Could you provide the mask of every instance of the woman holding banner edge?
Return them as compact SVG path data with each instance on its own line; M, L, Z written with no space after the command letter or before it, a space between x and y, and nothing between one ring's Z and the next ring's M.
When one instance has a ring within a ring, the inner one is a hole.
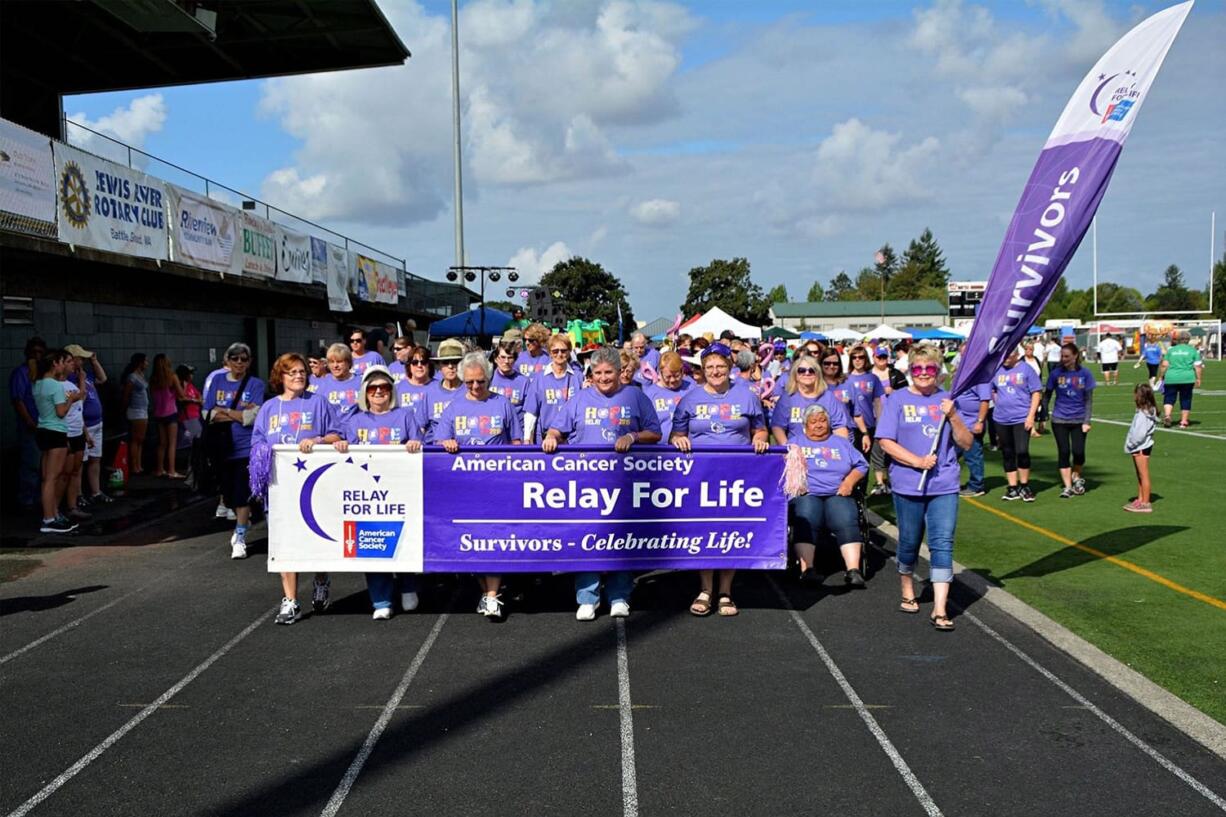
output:
M569 400L546 433L542 442L542 452L553 454L564 438L570 444L611 446L619 453L628 452L632 446L659 442L661 438L660 423L653 403L640 388L624 383L619 374L623 352L603 346L592 354L590 362L593 387L581 391ZM575 574L576 619L582 621L594 620L600 604L601 594L601 575L595 571ZM604 591L610 606L610 617L627 617L630 613L629 598L634 586L630 571L613 571L606 574Z
M914 588L913 574L921 541L926 532L930 551L930 582L933 587L934 605L930 620L934 628L948 632L955 628L946 606L953 575L953 549L957 518L960 470L954 445L965 451L971 447L973 435L959 415L949 393L938 388L941 354L933 347L923 346L911 350L908 366L913 385L887 396L877 428L878 439L890 459L889 472L899 533L897 559L901 588L900 612L917 614L921 607ZM948 424L952 433L945 435L944 425Z
M732 364L732 350L720 341L705 348L701 354L702 368L705 381L701 387L691 388L679 401L674 414L670 442L680 451L688 453L695 447L723 445L751 445L756 453L763 454L769 449L765 416L760 400L747 388L732 389L729 376ZM695 616L707 616L712 610L715 570L700 570L700 591L688 609ZM736 570L721 570L719 576L718 599L718 614L725 617L736 616L739 611L731 596L731 586Z

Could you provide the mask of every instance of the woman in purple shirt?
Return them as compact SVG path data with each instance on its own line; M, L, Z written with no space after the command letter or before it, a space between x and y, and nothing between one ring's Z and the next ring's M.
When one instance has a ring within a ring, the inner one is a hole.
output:
M341 438L332 444L339 453L347 452L350 444L371 445L402 445L410 453L419 453L421 449L421 436L416 416L412 411L394 406L394 378L384 365L369 366L363 376L358 399L358 410L347 415L342 422ZM413 574L365 573L373 610L372 617L375 621L391 619L395 592L399 584L402 608L406 613L418 607L417 576Z
M465 354L459 367L467 391L464 395L455 399L446 407L434 428L435 440L440 442L447 452L455 455L463 447L490 445L519 445L523 436L518 417L507 398L488 390L493 369L487 357L479 351ZM501 575L486 575L479 578L483 591L477 610L478 614L494 620L502 619L504 612L500 595Z
M871 363L867 348L862 345L857 345L850 350L849 357L850 371L846 378L846 384L851 389L855 411L854 415L862 420L864 431L860 432L860 425L858 421L854 439L858 450L873 456L875 461L880 457L880 465L874 463L873 468L884 470L884 457L879 454L880 448L874 442L876 425L885 391L880 379L871 372Z
M1061 345L1060 366L1049 373L1044 396L1044 403L1054 392L1056 401L1051 413L1052 432L1057 444L1059 472L1064 486L1059 498L1068 498L1085 493L1085 481L1083 477L1086 436L1091 429L1093 394L1096 382L1091 372L1082 365L1081 351L1073 342Z
M942 360L939 352L933 347L921 346L911 350L908 367L913 384L888 395L877 428L878 438L890 460L889 473L899 534L896 558L901 582L901 612L916 614L920 608L912 578L920 544L926 530L930 555L930 579L934 593L933 626L942 631L955 629L947 610L948 589L953 576L953 547L957 516L960 470L954 447L969 449L973 438L948 393L937 386Z
M231 539L231 559L244 559L247 555L245 537L250 525L250 496L249 463L253 424L258 410L265 400L265 382L248 374L251 361L251 349L244 343L233 343L226 350L227 371L209 380L203 404L210 425L224 424L229 429L232 446L219 478L225 506L236 513L236 527Z
M852 496L856 486L867 475L868 465L862 454L845 438L832 435L827 410L819 404L808 406L803 416L805 433L789 437L789 445L797 446L805 460L807 476L807 492L789 501L789 522L800 567L802 582L819 586L824 580L814 566L817 537L823 527L833 532L845 563L844 584L858 588L866 587L860 568L862 545L856 504Z
M670 442L682 452L688 453L695 447L727 445L751 445L756 453L765 453L769 448L765 416L759 399L748 388L732 388L730 378L732 351L720 341L704 348L701 357L704 382L701 387L691 388L680 400L674 414ZM690 607L690 612L699 617L711 613L715 570L700 570L700 591ZM731 586L736 570L722 570L719 575L718 612L720 616L735 616L739 612L731 596Z
M551 334L548 328L539 323L533 323L526 328L523 334L526 347L517 357L514 368L521 374L530 379L534 379L547 368L552 361L552 353L548 353L544 350L552 344Z
M850 436L850 420L843 405L827 387L824 379L820 375L818 359L806 354L794 362L786 388L784 396L780 398L771 413L771 430L776 443L785 445L789 437L803 433L803 412L810 404L819 403L826 408L834 434L846 438Z
M447 339L440 343L434 359L442 376L434 380L425 390L424 396L418 404L417 413L419 424L422 429L424 442L431 443L435 441L434 428L447 406L462 394L462 384L459 372L459 363L465 354L463 344L455 339Z
M1021 362L1021 352L1015 349L1006 357L1002 366L992 378L993 420L1003 456L1004 470L1008 487L1002 499L1006 501L1021 500L1033 503L1035 496L1028 483L1031 463L1029 454L1030 432L1034 428L1036 415L1042 394L1042 381L1032 367Z
M552 454L562 440L579 445L611 446L620 453L628 452L632 446L660 442L661 436L656 410L641 388L624 383L620 376L621 352L605 346L592 354L590 362L592 388L582 390L571 399L543 437L542 451ZM596 572L584 572L575 575L576 620L587 621L595 619L601 596L601 575ZM627 617L630 612L629 599L634 583L629 571L616 571L606 574L605 591L612 617Z
M311 384L308 390L320 395L331 405L338 421L353 412L357 407L361 378L354 370L354 358L352 352L344 344L336 343L328 348L326 359L328 374Z
M866 444L868 423L860 414L855 398L855 390L843 372L842 359L837 349L831 348L819 357L822 377L828 392L841 404L850 423L849 431L854 433L853 440L859 441L858 446L863 452L871 448L871 442Z
M572 342L568 334L559 334L548 338L548 353L551 360L550 365L533 377L524 406L524 443L531 444L539 438L543 441L544 434L550 427L566 402L583 388L583 375L570 365Z
M524 404L531 381L528 377L517 371L515 367L517 343L505 341L495 347L494 360L495 367L490 384L490 391L501 395L509 400L515 411L522 427L524 409Z
M433 368L429 350L422 346L410 346L405 365L405 376L396 382L395 402L397 406L415 411L425 398L427 389L433 381ZM389 368L395 378L395 372Z
M693 381L686 379L684 375L682 358L675 352L666 352L660 356L657 383L645 385L643 392L653 403L660 426L660 432L663 438L667 438L671 432L672 419L676 406L685 392L694 385Z

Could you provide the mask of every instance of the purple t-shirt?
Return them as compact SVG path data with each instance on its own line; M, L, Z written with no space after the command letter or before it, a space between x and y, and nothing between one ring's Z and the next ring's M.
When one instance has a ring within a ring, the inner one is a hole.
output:
M469 400L466 394L452 400L433 427L434 443L454 438L462 447L487 445L506 444L522 439L522 427L519 416L508 399L501 395L491 392L484 401Z
M99 394L96 387L95 375L91 368L85 370L85 392L86 396L83 402L83 420L87 427L95 426L103 421L103 409Z
M650 384L644 387L643 392L652 403L659 423L662 440L666 442L671 431L673 415L677 404L685 393L694 386L693 380L683 378L677 390L671 390L657 384Z
M828 496L835 495L840 484L854 468L867 475L868 465L863 456L848 439L831 434L823 442L812 441L802 433L789 437L789 445L798 445L806 461L808 492L816 496Z
M981 402L992 400L991 385L986 382L972 387L961 393L954 399L956 411L969 429L978 421L980 406Z
M24 363L12 370L9 382L10 400L20 400L26 407L32 419L37 422L39 416L38 408L33 396L33 383L30 377L28 366Z
M1096 388L1096 382L1091 372L1083 367L1070 371L1061 367L1053 370L1049 376L1046 388L1055 392L1055 402L1052 412L1052 419L1063 422L1090 422L1090 418L1086 416L1086 394Z
M423 433L423 442L432 443L436 441L434 434L436 425L449 404L456 399L464 397L466 390L462 384L455 389L447 389L441 381L435 381L428 385L425 390L424 397L417 402L415 410L418 423Z
M875 426L877 421L874 409L874 401L885 397L884 389L879 378L869 372L849 374L845 383L851 390L856 410L855 415L863 418L867 427L871 429Z
M583 387L583 374L568 367L566 374L559 378L554 374L552 369L546 369L532 379L524 405L524 413L535 415L538 419L535 434L538 443L546 431L555 424L557 414L571 397L580 392Z
M227 375L220 375L210 380L210 389L204 396L203 408L206 412L218 407L229 408L243 379L231 381ZM264 401L266 387L264 381L252 376L247 383L247 387L240 396L234 409L244 411L261 406ZM252 428L237 422L230 422L233 447L230 459L241 459L249 456L251 446Z
M928 396L913 393L908 388L897 390L886 397L877 427L877 439L892 440L917 456L927 456L932 449L932 440L941 426L942 416L939 403L950 396L948 392L939 390ZM921 495L919 484L923 471L891 459L889 467L889 477L894 492L908 496L931 496L958 493L960 475L957 455L947 422L936 450L937 464L930 471Z
M594 387L582 390L569 400L550 427L562 433L570 444L583 445L612 445L619 436L644 430L659 433L661 429L654 405L642 389L624 385L612 395L606 396Z
M416 409L419 403L424 400L431 383L420 385L411 383L408 379L397 381L395 386L396 404L400 408Z
M386 365L383 357L377 352L373 351L369 351L353 358L352 370L357 376L360 379L367 369L375 365Z
M534 357L525 349L520 352L514 364L514 370L527 377L533 379L551 363L551 356L545 351Z
M834 385L827 383L826 391L834 396L843 407L849 419L860 414L856 409L854 395L854 388L845 381Z
M356 411L358 394L361 386L361 378L354 374L344 381L338 380L330 373L315 381L316 388L314 393L324 398L333 408L334 412L339 420Z
M278 396L271 399L262 406L252 427L252 444L295 444L305 439L317 438L331 432L340 432L338 425L334 420L333 408L318 394L307 394L300 398L284 399Z
M711 394L704 386L690 389L681 398L674 413L671 433L687 435L694 447L721 445L746 445L751 443L753 432L767 425L761 402L748 388L730 388L723 394Z
M511 376L503 375L499 370L495 368L489 387L492 392L499 394L508 399L514 408L522 424L523 408L531 382L529 378L514 370Z
M791 394L784 394L772 410L771 417L772 428L783 428L789 438L795 435L804 435L804 412L810 405L819 404L825 408L829 417L832 431L842 428L850 428L851 422L844 405L833 393L831 389L827 389L815 398L804 397L799 390Z
M1001 424L1016 424L1024 422L1029 413L1032 393L1042 392L1042 383L1038 374L1028 365L1020 362L1011 368L1000 367L991 380L994 405L994 421Z
M397 360L395 360L388 365L388 369L395 383L399 383L408 377L408 373L404 364Z
M368 412L356 411L347 416L343 422L342 432L345 439L352 444L379 445L402 445L413 439L421 439L417 418L411 410L400 408L394 408L389 411L378 415Z

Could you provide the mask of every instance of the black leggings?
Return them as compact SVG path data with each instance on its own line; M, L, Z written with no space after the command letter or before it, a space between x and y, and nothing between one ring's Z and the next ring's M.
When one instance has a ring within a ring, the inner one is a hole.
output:
M1031 464L1029 450L1030 434L1023 423L1009 424L995 423L996 433L1003 456L1003 466L1006 473L1016 472L1019 468L1029 469Z
M1062 469L1070 468L1070 450L1072 465L1083 466L1085 462L1085 451L1086 433L1082 429L1082 422L1070 423L1055 420L1052 424L1052 431L1055 438L1058 450L1058 467Z

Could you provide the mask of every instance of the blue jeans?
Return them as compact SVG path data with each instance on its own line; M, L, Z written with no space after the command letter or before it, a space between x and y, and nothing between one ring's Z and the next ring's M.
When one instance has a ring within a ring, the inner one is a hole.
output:
M899 533L897 552L898 573L906 575L912 574L917 560L921 541L926 531L930 553L930 582L935 583L950 583L953 576L953 549L959 501L956 493L928 497L910 496L895 493L893 497Z
M41 497L41 452L38 447L34 431L28 428L19 418L17 432L20 458L18 468L18 501L20 505L32 507L39 504Z
M394 607L395 593L416 592L418 587L419 574L366 573L365 577L373 609L387 608Z
M861 542L856 504L854 499L837 495L823 496L803 494L789 501L789 520L793 530L793 541L806 544L817 544L818 535L823 528L830 530L834 535L838 545Z
M615 571L607 573L604 585L605 595L610 604L617 602L628 602L633 588L633 577L630 571ZM576 604L589 604L598 605L600 601L600 592L601 574L596 572L586 572L575 575Z
M955 450L960 458L964 458L969 474L967 485L969 489L978 491L985 490L984 463L984 458L982 440L982 435L973 437L972 447L965 451L955 446Z

